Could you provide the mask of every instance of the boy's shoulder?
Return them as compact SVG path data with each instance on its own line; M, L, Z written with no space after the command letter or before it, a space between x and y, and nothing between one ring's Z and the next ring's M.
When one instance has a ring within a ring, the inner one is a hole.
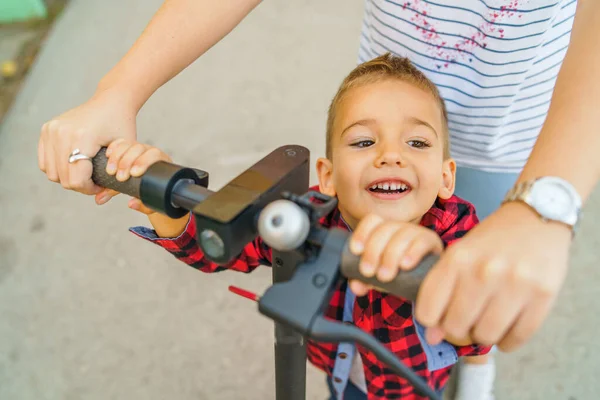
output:
M452 218L459 219L466 216L475 215L476 211L474 205L468 201L456 195L452 195L449 199L442 199L438 197L428 213L431 213L438 217L443 216L446 218Z
M454 195L447 199L437 198L435 202L427 213L422 218L421 224L434 230L442 237L450 235L459 237L474 227L479 223L474 205L463 198Z

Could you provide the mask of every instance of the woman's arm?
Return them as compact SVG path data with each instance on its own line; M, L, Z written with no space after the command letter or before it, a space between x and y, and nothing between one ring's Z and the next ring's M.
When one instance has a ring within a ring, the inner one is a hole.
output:
M559 176L571 182L585 201L597 183L600 173L600 0L579 0L571 36L571 41L558 77L547 117L530 157L518 181L523 181L542 176Z
M88 194L98 194L102 190L91 181L91 165L87 163L68 164L69 153L78 148L82 154L93 156L102 147L119 138L136 140L136 117L141 107L157 89L176 75L226 35L258 4L260 0L166 0L134 45L120 61L101 79L96 92L88 101L50 120L42 126L38 148L38 164L49 180L59 183L65 188Z
M99 91L111 88L127 92L134 107L139 110L146 101L156 90L175 76L208 50L225 36L235 27L259 4L261 0L166 0L129 51L101 81L98 86Z
M435 344L448 335L460 338L469 335L476 343L495 344L503 351L511 351L520 347L538 331L554 306L568 270L569 252L572 240L571 229L559 223L546 223L526 205L519 202L509 202L500 207L452 248L445 252L424 281L416 305L415 316L421 324L427 327L428 342ZM518 181L549 175L561 177L571 182L586 202L600 176L600 113L598 106L600 99L600 0L579 0L569 48L559 74L547 118L531 155Z

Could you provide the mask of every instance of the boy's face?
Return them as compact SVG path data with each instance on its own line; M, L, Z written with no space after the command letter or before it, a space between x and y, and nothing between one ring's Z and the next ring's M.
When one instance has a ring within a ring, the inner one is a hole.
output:
M340 212L353 229L363 217L370 213L376 213L388 220L419 222L431 207L438 196L445 199L451 197L454 191L455 164L452 159L443 160L443 123L441 110L433 95L409 83L398 80L390 79L349 89L340 102L333 126L331 141L332 160L322 158L317 161L320 189L325 194L338 197Z

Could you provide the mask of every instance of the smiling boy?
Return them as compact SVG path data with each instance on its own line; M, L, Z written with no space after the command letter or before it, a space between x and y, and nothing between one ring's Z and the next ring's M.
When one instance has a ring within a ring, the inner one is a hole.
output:
M326 157L318 159L316 165L321 193L338 197L338 208L320 221L326 227L338 226L353 231L351 249L361 256L361 272L366 276L376 276L382 281L391 281L400 269L411 269L429 252L439 252L459 239L478 222L473 206L454 195L456 164L450 157L446 109L436 87L406 59L386 54L356 67L342 83L330 106L327 124ZM452 365L462 356L486 354L491 348L471 344L469 338L449 338L435 346L427 343L423 327L413 318L413 305L404 299L383 293L356 280L336 289L325 316L353 324L376 337L438 392L442 392L447 382ZM421 399L406 380L395 375L368 350L350 343L332 344L309 341L307 349L310 362L327 373L329 387L333 398L377 400L394 398ZM165 248L180 260L204 272L215 272L227 269L250 272L261 264L271 265L271 251L259 237L246 246L238 259L226 266L217 265L206 259L196 241L196 221L188 216L175 221L146 208L137 199L132 199L128 206L147 214L154 229L132 228L134 233ZM169 157L156 148L139 143L117 140L108 147L109 164L108 173L123 172L117 179L125 181L130 175L140 176L148 166L159 160L171 161Z

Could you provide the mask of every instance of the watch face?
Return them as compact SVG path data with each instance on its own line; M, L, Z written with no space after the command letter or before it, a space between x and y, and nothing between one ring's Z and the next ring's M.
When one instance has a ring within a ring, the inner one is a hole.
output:
M533 185L531 192L531 202L542 216L548 219L553 220L565 221L570 219L576 212L577 205L576 200L569 188L562 184L561 180L555 180L551 178L542 178Z

